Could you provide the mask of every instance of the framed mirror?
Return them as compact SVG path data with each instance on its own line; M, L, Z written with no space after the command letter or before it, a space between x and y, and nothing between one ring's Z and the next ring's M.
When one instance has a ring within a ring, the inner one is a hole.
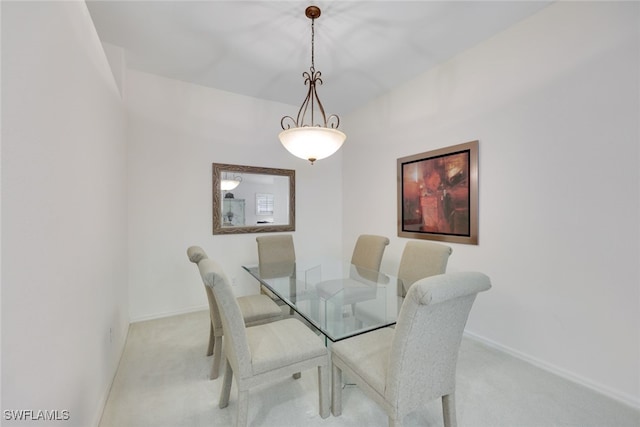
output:
M289 231L295 231L295 170L225 164L213 163L213 234L232 234Z

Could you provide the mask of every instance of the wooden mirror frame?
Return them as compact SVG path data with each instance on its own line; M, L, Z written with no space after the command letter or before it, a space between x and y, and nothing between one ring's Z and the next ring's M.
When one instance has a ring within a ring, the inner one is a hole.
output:
M226 164L213 163L213 184L212 188L213 198L213 234L234 234L253 233L276 232L295 231L295 170L260 167ZM289 178L289 201L288 224L261 225L239 226L222 226L222 202L221 189L220 185L223 172L256 174L284 176Z

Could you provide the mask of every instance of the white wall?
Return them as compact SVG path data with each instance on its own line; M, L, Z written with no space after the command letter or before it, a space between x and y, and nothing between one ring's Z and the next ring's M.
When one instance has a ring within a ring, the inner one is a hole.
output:
M479 246L454 244L448 270L480 270L492 276L493 290L478 297L468 324L468 331L502 348L636 406L640 406L640 261L639 94L639 4L564 2L552 6L384 96L345 118L349 140L343 149L343 243L346 248L359 233L370 232L392 237L382 268L394 273L406 240L396 237L396 158L479 139Z
M188 261L185 250L191 245L201 245L210 256L223 264L229 277L235 281L238 295L258 291L257 284L240 265L257 262L256 234L228 235L212 235L212 162L291 169L296 170L296 230L293 234L298 258L319 254L336 253L340 251L342 209L341 202L341 156L337 155L312 165L289 154L276 138L280 130L280 118L298 108L185 83L131 70L126 77L126 102L129 112L128 140L129 204L130 314L133 321L182 312L207 307L206 297L196 266Z
M69 410L70 420L63 425L83 427L97 425L124 343L128 326L126 236L126 164L124 108L84 2L2 2L2 404L2 410ZM6 421L4 411L2 425L42 425L50 423Z

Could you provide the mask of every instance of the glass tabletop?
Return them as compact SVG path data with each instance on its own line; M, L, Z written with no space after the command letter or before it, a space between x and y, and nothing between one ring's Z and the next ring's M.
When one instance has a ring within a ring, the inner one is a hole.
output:
M301 261L242 266L245 270L316 328L331 341L335 342L352 336L395 324L402 300L398 295L399 278L357 266L344 261L327 259Z

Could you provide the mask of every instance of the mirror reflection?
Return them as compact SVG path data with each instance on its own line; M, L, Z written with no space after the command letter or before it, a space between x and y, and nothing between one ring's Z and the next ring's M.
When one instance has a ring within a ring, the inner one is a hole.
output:
M291 170L213 163L213 234L254 233L258 232L291 231L295 230L295 171Z

